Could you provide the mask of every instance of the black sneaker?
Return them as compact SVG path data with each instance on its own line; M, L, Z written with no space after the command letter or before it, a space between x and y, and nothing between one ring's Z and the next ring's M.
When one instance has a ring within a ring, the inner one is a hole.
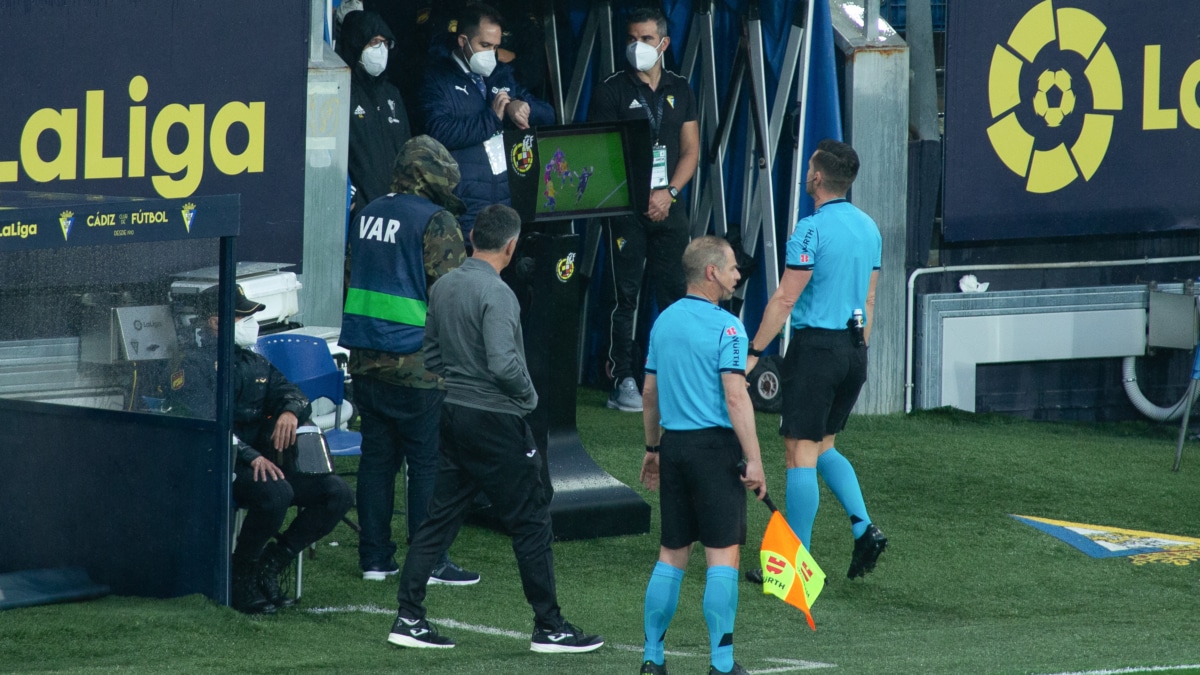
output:
M385 562L367 566L362 569L362 578L365 580L382 581L387 579L387 577L396 574L400 570L394 559L390 559Z
M639 672L642 675L667 675L667 671L665 667L665 663L662 665L656 664L649 660L643 661L643 663Z
M480 574L463 569L448 559L433 569L428 580L428 584L439 584L459 586L471 585L479 582Z
M602 636L585 634L582 630L564 620L558 626L551 628L536 627L533 633L530 650L535 652L542 653L580 653L593 651L605 644Z
M884 535L874 524L870 524L862 536L855 540L851 563L847 575L849 579L864 576L875 568L878 558L886 548L888 541Z
M710 666L709 675L748 675L748 672L739 664L735 662L731 670L729 671L721 671L716 669L715 666Z
M408 619L398 615L391 629L388 639L389 643L404 647L415 648L428 648L445 649L452 648L456 645L453 640L447 637L439 635L436 629L424 619Z
M748 582L762 586L764 583L764 578L761 569L757 568L753 568L745 571L745 578Z

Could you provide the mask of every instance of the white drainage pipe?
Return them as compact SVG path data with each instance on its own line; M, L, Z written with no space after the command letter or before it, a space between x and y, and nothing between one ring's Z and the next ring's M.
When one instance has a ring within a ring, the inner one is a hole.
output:
M1122 377L1124 390L1130 401L1139 412L1153 420L1162 422L1175 420L1180 418L1184 410L1194 403L1200 395L1200 386L1196 386L1196 381L1189 382L1189 386L1182 399L1177 403L1168 407L1159 407L1148 400L1141 391L1137 383L1136 366L1136 357L1130 356L1124 358L1122 364Z

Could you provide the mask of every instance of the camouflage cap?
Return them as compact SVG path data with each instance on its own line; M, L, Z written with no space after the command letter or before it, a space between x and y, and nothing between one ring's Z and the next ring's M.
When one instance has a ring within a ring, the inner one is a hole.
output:
M398 153L394 166L392 188L393 192L419 195L450 211L457 216L466 212L465 204L452 192L462 178L458 164L442 144L428 135L419 135L407 141Z

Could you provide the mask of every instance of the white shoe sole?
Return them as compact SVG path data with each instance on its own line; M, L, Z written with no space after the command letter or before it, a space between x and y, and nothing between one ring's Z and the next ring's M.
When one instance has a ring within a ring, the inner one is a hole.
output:
M466 586L477 584L480 579L476 578L472 580L462 581L455 581L445 580L430 576L427 584L434 585Z
M637 407L623 406L609 399L606 404L606 408L625 412L638 413L643 412L643 407Z
M389 633L388 642L395 645L408 648L439 649L449 649L455 646L453 643L449 644L433 644L417 640L407 635L394 633Z
M581 647L553 644L535 643L531 642L530 650L539 653L585 653L597 650L605 644L601 640L598 644Z
M363 580L380 581L385 581L390 576L398 573L398 570L386 572L378 571L363 571L362 576Z

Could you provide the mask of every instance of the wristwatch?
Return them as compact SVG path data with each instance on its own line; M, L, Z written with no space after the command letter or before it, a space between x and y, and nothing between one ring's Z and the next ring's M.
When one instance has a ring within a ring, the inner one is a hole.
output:
M679 190L673 185L668 185L667 190L671 197L673 202L677 200L679 194Z

